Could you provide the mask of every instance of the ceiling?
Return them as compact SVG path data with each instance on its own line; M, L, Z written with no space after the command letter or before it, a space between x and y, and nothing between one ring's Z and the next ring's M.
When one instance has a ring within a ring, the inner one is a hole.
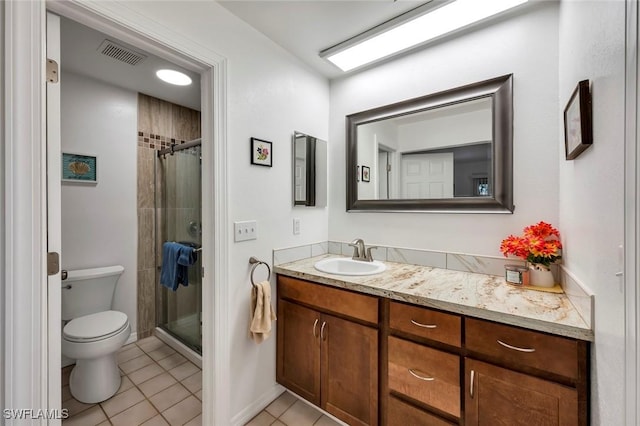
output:
M429 1L425 0L418 1L408 0L359 0L351 1L329 0L219 0L218 3L281 46L326 77L334 78L345 74L327 61L318 56L318 52L335 45Z
M139 92L180 105L195 109L200 111L200 78L199 74L185 69L170 62L141 50L69 19L61 17L61 78L64 79L64 72L68 71L88 76L135 92ZM147 57L134 65L104 55L98 50L106 38L135 52L143 54ZM190 86L176 86L168 84L158 79L155 75L157 69L168 68L180 71L190 76L193 82Z

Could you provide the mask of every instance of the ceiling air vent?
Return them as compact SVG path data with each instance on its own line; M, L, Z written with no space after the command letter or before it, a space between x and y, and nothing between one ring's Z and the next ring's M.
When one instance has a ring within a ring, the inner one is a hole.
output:
M102 54L125 63L135 66L146 58L146 56L111 41L106 38L97 50Z

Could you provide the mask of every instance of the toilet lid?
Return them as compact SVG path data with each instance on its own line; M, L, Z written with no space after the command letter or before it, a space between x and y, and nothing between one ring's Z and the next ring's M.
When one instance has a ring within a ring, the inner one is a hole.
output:
M117 311L106 311L84 316L72 320L63 328L63 334L67 337L74 340L89 340L98 339L117 332L124 328L128 323L128 319L125 313Z

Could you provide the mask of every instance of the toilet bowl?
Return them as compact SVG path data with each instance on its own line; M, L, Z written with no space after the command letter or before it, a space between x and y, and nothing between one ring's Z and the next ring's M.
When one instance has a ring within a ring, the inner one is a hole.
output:
M69 385L71 394L76 400L86 403L96 403L108 399L116 393L120 386L121 378L116 356L118 351L128 339L131 334L131 328L126 314L110 309L116 282L124 270L121 266L68 271L68 277L63 283L62 305L63 319L68 321L62 331L62 355L74 359L76 363L70 375Z
M77 360L76 364L71 373L69 385L72 396L79 401L87 403L94 403L103 401L115 394L120 386L121 378L117 363L116 354L130 336L131 330L129 322L126 315L117 311L106 311L77 318L68 323L63 329L62 350L64 355Z

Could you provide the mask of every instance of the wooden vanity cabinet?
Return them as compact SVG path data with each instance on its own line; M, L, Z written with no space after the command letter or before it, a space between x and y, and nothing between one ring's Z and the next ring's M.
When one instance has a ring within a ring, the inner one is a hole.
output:
M425 425L458 424L461 416L461 386L460 361L462 326L462 317L427 308L391 301L389 301L389 322L387 374L388 386L386 424L390 426L401 424L398 416L409 421L409 425Z
M277 363L276 378L279 383L350 425L378 425L378 298L315 284L279 275L278 280Z
M278 289L277 382L351 425L422 426L461 425L534 425L585 426L589 425L589 342L516 327L317 284L279 275Z
M588 351L587 342L472 318L465 318L465 346L467 355L464 361L465 367L465 425L494 425L498 424L521 425L535 425L584 426L588 425Z

